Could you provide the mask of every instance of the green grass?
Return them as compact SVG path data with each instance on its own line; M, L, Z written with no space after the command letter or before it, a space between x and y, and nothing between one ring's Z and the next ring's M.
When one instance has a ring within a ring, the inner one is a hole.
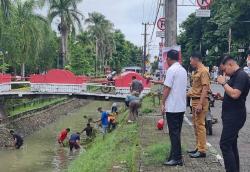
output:
M158 165L162 163L165 158L169 155L170 147L169 141L166 137L166 139L160 141L154 144L150 145L145 149L143 157L143 160L146 165Z
M155 105L154 107L152 96L148 96L144 98L142 102L141 112L144 114L146 114L154 112Z
M62 101L68 99L66 98L55 98L57 99L43 101L39 103L35 103L25 107L15 108L17 109L11 110L9 112L9 116L14 116L16 115L24 112L33 110L45 107L52 104L58 103Z
M122 171L134 172L137 171L136 165L136 160L138 144L138 124L132 124L130 125L126 124L124 119L127 117L127 112L126 112L119 115L120 120L120 124L117 129L107 135L104 140L101 135L97 136L97 137L85 153L81 154L79 158L72 162L68 169L69 172L101 172L112 171L113 166L116 166L122 168L121 172Z

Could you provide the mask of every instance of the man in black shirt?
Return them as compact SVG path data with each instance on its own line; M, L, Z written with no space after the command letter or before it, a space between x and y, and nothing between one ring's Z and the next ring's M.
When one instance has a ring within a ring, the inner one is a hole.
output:
M14 146L16 149L20 149L20 148L23 144L23 140L21 136L17 134L12 130L11 129L10 133L13 137L14 141Z
M86 128L83 129L81 133L83 133L85 130L87 137L92 137L93 129L90 124L91 123L88 123Z
M240 68L234 59L230 56L226 56L223 60L222 63L224 67L224 76L220 75L218 78L218 83L222 85L225 91L224 98L222 96L223 101L222 108L222 120L223 126L221 138L220 143L220 147L224 158L225 168L227 172L239 172L240 170L239 155L237 145L237 140L239 131L243 127L246 120L246 108L245 101L246 103L246 98L249 92L250 83L248 75ZM230 77L230 81L226 81L226 75Z

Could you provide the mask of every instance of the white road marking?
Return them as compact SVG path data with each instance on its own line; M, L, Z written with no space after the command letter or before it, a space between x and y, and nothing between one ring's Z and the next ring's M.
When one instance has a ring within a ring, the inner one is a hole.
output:
M224 167L223 157L222 159L222 157L212 145L212 143L211 145L208 141L206 144L207 145L209 149L214 149L212 150L216 153L214 154L218 162ZM186 123L190 126L193 126L192 122L188 119L186 115L184 115L184 119Z

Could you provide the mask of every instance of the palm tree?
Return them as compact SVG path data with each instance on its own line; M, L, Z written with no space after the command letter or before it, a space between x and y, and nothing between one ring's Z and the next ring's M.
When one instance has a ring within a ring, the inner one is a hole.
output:
M83 19L83 14L77 10L77 4L81 2L83 0L46 0L48 1L50 5L49 12L49 17L51 21L57 17L59 17L61 21L59 25L58 24L58 29L61 35L61 49L62 67L64 67L67 61L68 47L68 39L70 32L75 33L76 29L76 24L80 30L81 28L81 16Z
M41 16L33 12L36 7L36 1L34 0L29 0L24 2L21 0L16 0L14 4L13 4L15 7L13 13L13 17L11 21L11 28L9 28L13 35L12 35L15 39L16 40L12 43L15 44L17 48L15 52L16 52L20 53L19 54L15 56L19 56L19 61L21 64L21 74L23 78L25 75L25 63L27 63L27 60L31 61L35 59L38 55L39 51L42 47L43 42L43 38L45 37L46 32L46 28L48 28L48 23L46 19L45 19Z
M9 10L11 2L10 0L0 0L1 9L4 15L5 18L6 16L6 19L9 15Z
M88 24L88 27L87 28L91 36L95 43L96 58L95 67L95 73L97 73L97 69L99 64L99 70L102 71L102 68L106 65L107 57L105 56L109 55L111 56L113 48L114 49L114 43L113 34L112 34L114 30L113 28L113 24L105 18L105 16L99 13L95 12L91 13L89 13L89 17L84 21Z

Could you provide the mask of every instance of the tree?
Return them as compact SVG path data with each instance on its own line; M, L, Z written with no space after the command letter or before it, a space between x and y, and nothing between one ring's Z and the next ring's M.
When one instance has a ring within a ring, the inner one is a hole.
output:
M92 41L95 45L96 57L95 68L95 72L97 75L97 69L99 65L99 72L101 72L102 74L103 68L107 63L108 60L112 55L115 48L114 46L113 31L113 25L110 21L106 20L105 16L99 13L95 12L91 13L89 13L89 17L84 21L88 24L87 28L93 41Z
M36 6L35 0L31 0L23 2L21 0L17 0L14 5L15 9L13 11L14 14L10 24L7 25L8 30L7 34L4 39L9 42L9 51L12 57L16 57L15 60L16 63L21 64L21 73L22 77L25 77L25 65L28 61L30 62L34 60L38 55L39 50L40 51L41 47L46 31L46 19L39 15L32 12Z
M9 0L0 0L1 9L3 14L5 18L9 17L9 10L11 3L11 1Z
M201 52L205 58L205 63L210 66L217 65L220 59L220 57L229 52L229 31L231 28L232 32L231 38L232 38L231 50L231 54L238 57L240 63L245 62L245 57L247 55L243 53L239 54L237 49L241 48L248 49L250 40L250 26L249 22L250 14L249 10L250 6L250 1L246 0L237 1L229 0L222 0L218 1L213 1L211 8L211 18L198 18L193 14L190 15L187 20L183 22L181 26L183 32L179 35L178 40L179 44L181 44L182 48L184 64L188 67L189 56L193 50L194 51L201 50ZM210 50L208 56L206 54L206 50Z
M57 17L59 17L61 21L59 25L58 24L58 29L61 34L61 51L62 65L61 67L63 68L67 62L68 56L68 40L70 32L74 34L76 31L76 24L80 30L81 28L81 16L83 19L83 15L77 9L77 4L83 0L48 0L50 5L49 10L49 17L51 21Z

